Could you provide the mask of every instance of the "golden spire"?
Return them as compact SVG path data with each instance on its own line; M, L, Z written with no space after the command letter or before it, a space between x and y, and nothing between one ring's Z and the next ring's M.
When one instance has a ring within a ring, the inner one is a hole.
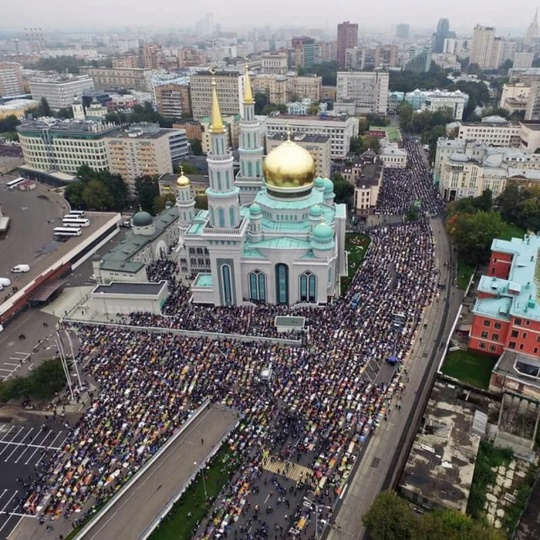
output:
M286 129L287 141L291 142L291 129L290 124L287 120L286 125Z
M217 84L215 78L216 71L213 67L210 71L212 75L212 94L211 117L210 132L218 134L224 133L225 129L223 123L220 109L217 94Z
M244 87L244 104L253 104L254 102L250 80L249 73L249 69L248 56L244 57L245 63Z

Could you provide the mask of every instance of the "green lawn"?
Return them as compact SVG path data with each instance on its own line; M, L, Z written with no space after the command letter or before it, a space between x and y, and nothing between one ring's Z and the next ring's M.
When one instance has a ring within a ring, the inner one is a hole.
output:
M351 233L346 233L345 248L348 253L348 276L341 279L341 292L344 294L357 271L360 266L369 245L370 241L369 237L363 234Z
M227 447L218 453L213 463L205 472L205 484L201 474L196 480L186 491L181 498L150 536L150 540L189 540L194 534L197 524L205 518L212 506L215 499L223 487L229 480L235 469L237 464ZM209 498L205 500L205 486Z
M459 289L466 290L469 283L471 277L476 267L470 265L466 263L462 260L458 258L457 284Z
M487 389L489 386L490 376L497 359L477 353L463 350L448 352L442 367L442 371L444 374L477 387Z
M514 237L521 238L523 238L525 234L525 231L517 225L509 223L506 223L506 228L505 233L501 235L501 238L505 240L510 240Z

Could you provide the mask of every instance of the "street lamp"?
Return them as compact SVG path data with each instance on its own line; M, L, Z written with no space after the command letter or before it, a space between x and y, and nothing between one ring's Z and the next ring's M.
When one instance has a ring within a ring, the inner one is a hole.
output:
M205 479L205 473L204 468L203 466L202 472L203 486L204 490L205 500L208 499L206 484ZM196 466L199 464L195 461L194 460L194 465Z

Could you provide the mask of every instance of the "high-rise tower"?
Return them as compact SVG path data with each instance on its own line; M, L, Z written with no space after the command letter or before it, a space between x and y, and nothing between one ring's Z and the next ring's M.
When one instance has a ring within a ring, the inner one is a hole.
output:
M249 67L246 62L244 78L243 117L240 124L241 133L239 153L240 170L236 178L236 185L239 189L240 204L243 205L251 203L262 186L262 174L263 148L261 138L260 124L255 118L254 102L249 74Z
M533 20L529 26L526 33L525 40L525 44L531 45L538 41L540 34L540 28L538 24L538 9L537 9Z
M217 94L215 77L212 81L212 100L210 134L210 142L211 148L207 158L209 178L209 187L206 191L209 213L209 225L214 228L237 228L240 222L239 201L239 188L235 186L234 180L233 161L232 153L227 149L227 133L222 119Z
M337 61L339 69L344 69L346 64L346 49L356 47L358 44L358 24L345 21L345 22L338 24L337 33Z

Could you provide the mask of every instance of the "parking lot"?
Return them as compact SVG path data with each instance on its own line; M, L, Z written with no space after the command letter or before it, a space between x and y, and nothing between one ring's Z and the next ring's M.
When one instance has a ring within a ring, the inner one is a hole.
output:
M29 426L6 424L0 424L0 540L5 540L18 523L23 519L37 519L33 516L27 516L21 506L25 499L26 489L25 485L31 483L35 477L38 469L44 466L53 453L61 447L68 435L68 429L50 421L45 424Z

